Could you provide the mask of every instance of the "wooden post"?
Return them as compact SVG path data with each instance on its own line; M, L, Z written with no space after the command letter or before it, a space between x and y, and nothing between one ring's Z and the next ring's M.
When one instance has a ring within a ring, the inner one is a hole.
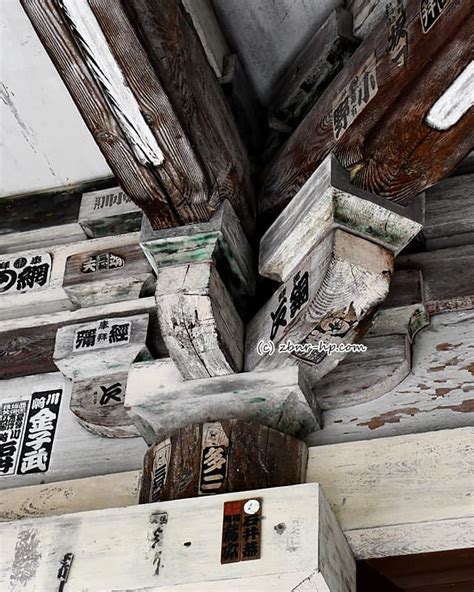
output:
M242 491L251 489L276 487L304 483L306 474L307 449L305 444L295 438L261 425L231 419L189 425L171 433L168 438L151 446L145 455L139 502L144 503Z
M244 344L244 326L242 318L246 313L255 289L252 251L230 204L224 202L209 223L194 225L178 229L150 232L144 227L143 238L153 238L142 243L144 251L157 274L156 291L155 295L161 332L171 356L185 378L197 378L238 372L243 368Z

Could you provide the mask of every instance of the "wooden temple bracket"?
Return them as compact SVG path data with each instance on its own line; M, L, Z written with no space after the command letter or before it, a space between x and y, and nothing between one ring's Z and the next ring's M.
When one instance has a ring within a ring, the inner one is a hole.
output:
M365 330L361 322L376 310L387 296L393 271L394 257L422 229L423 211L423 196L418 196L409 207L400 206L378 196L352 186L348 175L333 156L328 156L263 236L261 242L259 268L260 274L283 284L248 324L246 335L246 370L276 368L283 364L303 363L312 367L314 378L321 378L336 366L347 353L339 352L328 354L327 350L315 351L314 346L339 346L354 342ZM290 342L300 349L287 350Z
M98 435L108 437L134 437L139 434L124 407L128 370L133 361L139 356L145 359L151 357L146 346L149 318L148 313L124 317L101 318L91 322L75 324L59 328L57 332L54 354L54 363L64 376L73 381L70 408L78 422L86 429Z
M183 376L188 379L221 375L241 371L243 366L244 346L244 324L242 319L248 312L248 304L255 291L255 277L252 251L230 203L224 202L209 222L164 230L153 231L145 221L142 233L142 247L157 276L155 293L159 323L162 335L170 354Z

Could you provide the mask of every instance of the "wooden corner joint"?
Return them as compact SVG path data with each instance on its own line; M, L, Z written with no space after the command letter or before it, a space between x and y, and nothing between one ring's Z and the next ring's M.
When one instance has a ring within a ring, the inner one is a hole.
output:
M349 352L342 346L352 344L366 329L362 323L386 298L393 273L394 257L422 228L423 196L418 197L409 209L389 202L383 198L352 187L348 175L331 155L320 166L264 235L261 242L259 269L261 275L283 283L281 286L250 322L247 328L246 355L246 369L275 368L285 364L303 364L312 366L312 374L320 378L335 367Z
M244 345L244 325L242 319L255 289L255 276L252 252L238 219L229 203L224 201L210 222L160 231L151 231L145 224L141 246L157 275L156 298L158 318L163 338L173 359L183 376L188 379L222 375L240 371L243 365Z

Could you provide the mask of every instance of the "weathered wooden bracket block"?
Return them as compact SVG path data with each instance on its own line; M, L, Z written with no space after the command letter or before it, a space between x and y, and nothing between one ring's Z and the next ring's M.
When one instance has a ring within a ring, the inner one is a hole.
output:
M54 354L54 361L59 370L67 377L73 380L84 379L111 373L126 372L133 361L145 348L149 318L147 314L143 314L120 318L101 318L92 322L76 324L60 328L57 333Z
M123 372L94 377L88 380L73 381L70 405L70 409L81 426L93 433L101 436L115 438L139 437L139 433L124 407L124 402L128 373Z
M150 284L150 296L154 290L152 283L153 276L151 267L138 243L125 246L121 246L117 240L111 238L111 246L109 247L71 255L67 258L63 282L63 287L72 302L82 307L92 306L109 302L115 302L139 298L147 288L146 283Z
M337 229L328 233L312 252L301 261L299 251L292 274L248 324L246 334L246 370L278 368L282 365L301 363L318 366L312 370L320 378L333 368L346 353L333 351L330 355L323 347L331 345L335 347L353 342L361 330L359 323L383 301L388 293L393 267L393 254L382 247L344 231ZM303 350L288 349L292 344L307 349Z
M141 224L143 215L140 209L125 193L120 187L116 187L92 192L83 193L79 213L79 222L85 233L90 238L95 238L110 235L139 231Z
M15 584L25 582L30 590L54 590L58 585L57 573L66 553L73 553L73 559L67 583L71 589L106 590L139 590L156 588L168 592L184 586L190 589L215 591L245 589L266 592L273 590L305 590L317 592L356 592L356 568L352 553L319 484L314 483L214 496L103 510L38 519L11 522L2 526L4 543L0 567L0 577ZM235 501L258 498L261 502L262 519L260 528L261 546L261 559L230 564L220 562L224 504ZM35 540L37 569L26 571L18 558L25 540Z
M301 437L320 428L320 412L311 388L297 367L263 372L232 374L225 376L183 381L171 360L131 365L128 379L125 405L145 441L151 445L167 437L172 431L190 424L235 418L264 425L284 433Z
M173 432L164 440L150 447L145 456L143 474L140 489L140 503L144 503L235 492L264 487L278 487L297 484L305 482L308 456L306 445L300 440L262 425L232 419L189 425Z
M56 338L54 362L64 375L73 381L70 408L82 426L96 434L108 437L131 437L139 435L124 407L124 401L128 369L138 355L151 357L146 347L146 342L149 316L146 314L120 318L104 318L88 323L73 325L59 329Z
M243 367L244 326L240 315L245 313L255 289L255 279L251 249L230 204L224 203L210 223L165 231L152 232L154 239L141 243L144 250L157 275L156 298L158 317L163 338L172 357L185 378L198 378L239 372ZM146 229L142 233L145 237L150 235Z
M106 318L114 318L145 313L150 315L150 324L147 341L147 346L154 357L166 355L166 349L161 339L156 317L156 310L154 298L142 298L133 300L72 311L65 311L7 320L2 323L2 329L0 333L0 379L11 378L33 374L38 374L58 371L53 359L57 330L63 327L81 323L88 323Z
M422 230L424 207L424 196L419 196L406 207L394 203L384 198L353 186L350 182L349 173L342 168L333 155L329 155L321 164L263 236L260 243L259 271L261 275L277 281L285 281L304 256L311 252L331 229L340 228L376 243L397 254L402 249Z

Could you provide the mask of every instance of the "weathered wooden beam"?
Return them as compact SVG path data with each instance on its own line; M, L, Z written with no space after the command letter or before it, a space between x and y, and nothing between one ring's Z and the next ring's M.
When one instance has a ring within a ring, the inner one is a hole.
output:
M79 213L79 223L89 238L97 238L103 236L139 231L141 227L142 213L140 209L125 193L119 186L102 190L87 192L82 194L81 205Z
M382 438L374 440L313 447L309 450L307 479L320 482L352 548L353 553L360 559L467 548L474 546L471 494L471 474L469 467L472 428L462 428L411 435ZM0 499L0 521L47 516L122 506L136 506L138 499L139 470L61 482L3 490Z
M107 302L116 302L124 300L132 300L144 294L152 295L154 291L152 269L138 243L123 246L121 240L110 240L110 247L93 250L72 255L67 257L62 287L73 303L82 307L92 306ZM147 293L147 285L151 286Z
M269 127L278 130L287 127L290 133L296 127L335 76L350 58L360 42L352 33L352 16L348 11L338 8L332 12L323 24L314 34L294 60L290 67L285 70L275 86L268 109Z
M68 258L73 255L81 256L85 253L96 254L106 251L113 254L115 247L130 247L136 244L139 238L137 232L128 234L53 246L46 249L34 249L0 256L0 319L4 320L50 312L55 312L67 309L71 310L79 305L82 297L86 306L94 302L106 304L118 298L125 299L133 297L137 278L132 276L130 280L125 280L122 292L116 290L102 291L93 289L95 282L78 290L79 301L72 301L63 285L65 271ZM148 275L142 272L141 277L144 283ZM135 294L138 290L136 285Z
M336 351L336 346L352 343L361 329L360 322L380 304L387 295L393 267L393 254L379 246L341 230L337 229L328 233L306 258L298 263L299 253L293 258L296 264L291 275L248 324L246 334L246 370L276 368L284 365L300 363L317 366L320 378L336 366L348 352ZM307 351L292 351L283 348L291 342L299 347L306 346ZM320 348L323 341L323 346L334 346L331 354Z
M155 302L153 298L141 298L136 300L115 303L73 311L66 311L8 320L3 322L0 334L0 379L10 378L32 374L51 372L55 372L57 368L53 361L53 354L57 330L61 327L106 318L114 318L132 314L149 313L151 318L151 329L147 344L154 356L166 353L156 322Z
M264 487L268 488L299 484L305 482L307 463L307 447L302 441L262 425L231 419L189 425L170 433L166 439L150 447L145 456L140 491L140 503L145 503L235 492Z
M268 372L247 372L224 376L184 381L170 359L133 364L129 372L125 405L145 441L150 445L165 438L172 430L194 423L235 418L264 425L290 435L304 436L320 427L319 420L320 411L310 387L301 372L296 367Z
M431 4L410 0L405 4L393 3L387 13L385 26L377 26L355 52L349 64L341 71L267 169L260 201L260 209L268 224L301 188L327 154L333 150L343 166L351 172L352 183L399 203L406 203L416 194L447 176L472 148L473 111L467 113L447 131L435 130L426 123L425 116L434 103L469 65L472 59L469 40L472 23L470 3L464 0Z
M426 215L423 233L427 250L433 250L470 244L474 243L474 174L461 175L449 178L434 186L426 192Z
M147 447L141 438L118 439L114 438L102 438L84 429L70 410L72 383L57 371L53 373L41 374L0 381L0 413L4 419L9 418L8 422L2 422L0 429L1 438L0 489L33 485L109 474L140 469ZM34 431L38 425L42 425L46 433ZM41 415L35 420L34 416L41 411ZM48 404L49 395L51 400L55 405ZM36 433L42 434L37 442ZM12 426L12 417L15 422Z
M66 586L72 588L141 590L158 586L166 592L182 585L189 587L217 591L232 588L258 589L264 592L276 589L293 590L303 586L316 592L355 592L356 567L351 551L318 483L226 494L195 499L174 501L71 515L10 523L2 526L5 543L0 566L0 574L15 585L23 582L33 589L54 589L58 583L57 574L66 553L71 553L73 557ZM243 517L261 515L248 513L256 503L266 518L250 521L259 536L260 558L250 555L250 548L244 547L241 561L229 565L226 560L228 552L221 558L221 552L229 547L223 537L223 515L231 510L234 516L243 501L255 500L254 504L241 510ZM32 541L37 554L36 569L25 570L30 563L25 547L25 540ZM97 565L107 566L111 562L113 569L98 569ZM188 564L188 569L183 571L183 562ZM121 528L114 528L119 521Z
M470 311L458 311L432 316L430 326L416 336L412 349L412 372L392 390L372 400L359 397L346 407L323 411L323 429L311 435L308 440L311 445L328 444L381 438L402 434L411 434L433 430L460 428L472 424L474 380L474 371L472 351L474 346L474 313ZM324 393L318 393L318 385L314 384L313 389L323 407Z
M159 228L208 219L215 206L225 197L232 201L250 229L252 225L253 207L245 156L223 97L194 30L186 21L180 5L173 2L161 7L159 25L148 38L146 33L152 8L144 3L134 16L132 3L111 5L101 0L75 2L63 0L58 4L52 1L22 0L22 4L93 135L125 192L146 212L154 227ZM168 60L157 59L148 46L150 42L156 48L160 47L169 56ZM188 74L191 70L196 83L188 83Z

